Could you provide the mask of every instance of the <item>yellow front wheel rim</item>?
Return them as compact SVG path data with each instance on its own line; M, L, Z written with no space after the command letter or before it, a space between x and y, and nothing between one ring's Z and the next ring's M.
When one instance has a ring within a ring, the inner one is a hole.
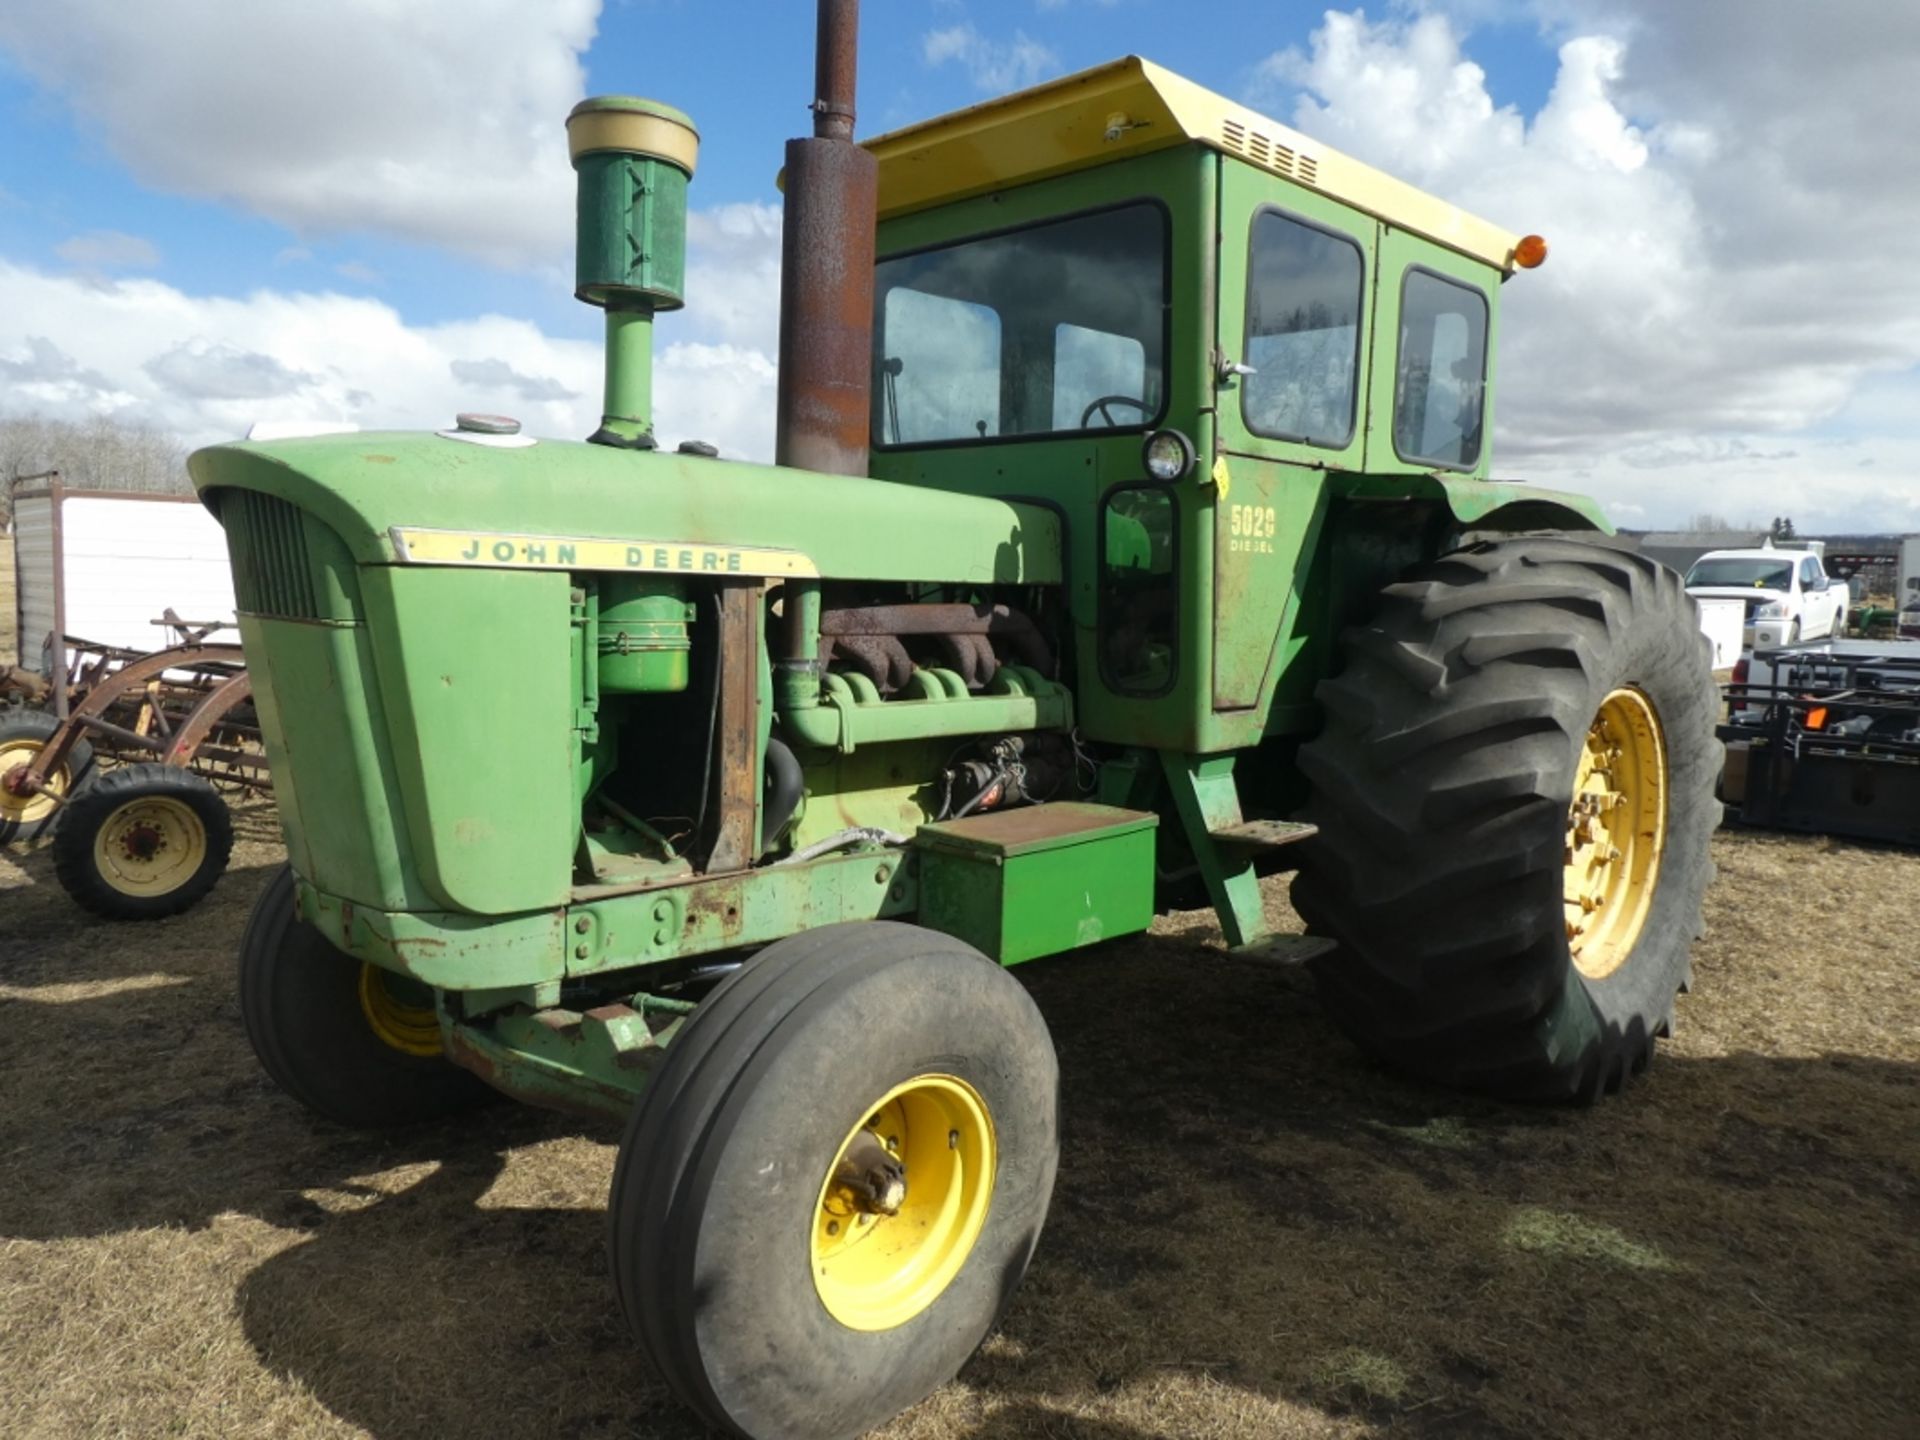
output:
M894 1087L866 1110L829 1164L817 1198L811 1242L812 1271L817 1292L828 1313L850 1329L871 1332L893 1329L929 1308L959 1274L981 1232L990 1209L997 1162L996 1142L990 1113L980 1094L957 1076L921 1075ZM896 1214L873 1213L838 1180L842 1165L854 1148L877 1140L903 1167L907 1193Z
M47 778L44 790L30 795L17 795L0 784L0 819L22 826L37 823L53 811L67 791L69 778L66 767L62 766ZM16 739L0 742L0 778L32 764L44 747L41 741L34 739Z
M121 894L136 897L151 897L171 893L193 877L207 858L209 843L206 825L190 805L170 797L154 796L129 801L111 812L95 836L93 851L96 868L103 881Z
M374 1034L388 1047L413 1056L432 1057L441 1054L441 1036L437 1013L431 1001L431 993L426 986L363 961L359 975L358 992L361 1008Z
M1612 690L1599 707L1583 746L1567 822L1563 893L1566 933L1574 965L1587 979L1602 980L1617 971L1632 953L1651 909L1665 842L1668 778L1666 747L1658 716L1647 697L1636 688Z

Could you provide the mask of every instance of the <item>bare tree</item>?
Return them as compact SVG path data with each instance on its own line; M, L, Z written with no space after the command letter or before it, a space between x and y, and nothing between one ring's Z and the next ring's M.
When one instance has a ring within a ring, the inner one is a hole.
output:
M1724 516L1710 512L1703 512L1691 516L1684 528L1686 531L1698 533L1715 533L1731 531L1737 528Z
M13 477L57 469L67 487L162 493L186 493L190 488L184 465L186 450L177 437L152 425L98 417L82 422L27 416L0 419L0 482L10 482ZM10 519L10 484L0 483L0 522Z

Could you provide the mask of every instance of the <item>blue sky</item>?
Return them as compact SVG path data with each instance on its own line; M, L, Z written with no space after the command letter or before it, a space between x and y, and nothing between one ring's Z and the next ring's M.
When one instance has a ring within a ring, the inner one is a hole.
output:
M194 292L318 286L379 297L416 323L433 323L491 309L532 316L549 328L584 336L597 333L599 323L561 287L363 229L297 231L229 204L166 192L127 168L58 91L47 88L0 52L0 192L0 255L47 267L61 265L58 248L76 234L110 230L146 239L159 257L141 272ZM600 13L597 37L584 55L587 94L637 93L678 106L693 116L703 135L694 203L780 202L774 183L784 139L807 132L814 13L806 0L745 0L721 5L688 0L615 0ZM873 134L978 102L991 92L966 62L929 63L925 36L968 26L990 44L1016 45L1022 37L1054 57L1043 74L1062 73L1137 52L1224 93L1240 94L1256 83L1250 58L1186 21L1186 6L1145 0L1040 5L1024 0L957 5L947 0L869 0L862 17L860 134ZM1517 16L1475 28L1475 54L1503 99L1538 108L1554 78L1555 50L1536 20ZM1311 4L1273 6L1268 39L1303 44L1322 11ZM563 112L552 116L555 153L564 153Z
M704 134L690 238L689 307L659 327L660 426L758 459L770 451L781 141L807 128L813 16L808 0L328 0L65 0L0 8L0 415L117 416L205 442L272 414L384 425L438 423L451 408L511 408L547 434L582 433L595 407L599 317L570 298L570 191L561 122L584 93L643 93L691 112ZM1497 473L1594 492L1627 525L1794 514L1802 527L1920 529L1920 274L1907 262L1920 214L1907 148L1920 126L1920 6L1745 0L1732 27L1722 5L1646 0L1380 0L1367 8L1256 2L1219 13L1168 0L868 0L863 17L860 132L869 135L1133 51L1511 227L1548 235L1552 260L1507 290L1495 448Z

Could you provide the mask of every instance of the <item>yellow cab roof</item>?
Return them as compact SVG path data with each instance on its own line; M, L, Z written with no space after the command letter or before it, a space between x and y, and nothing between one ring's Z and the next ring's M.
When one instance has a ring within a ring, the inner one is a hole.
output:
M882 219L1184 143L1200 143L1510 273L1517 236L1138 57L1131 56L861 142L879 159L878 217Z

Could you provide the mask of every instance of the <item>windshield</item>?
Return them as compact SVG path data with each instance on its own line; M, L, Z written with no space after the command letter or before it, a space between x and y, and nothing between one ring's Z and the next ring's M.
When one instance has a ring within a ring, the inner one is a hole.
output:
M876 269L873 440L881 447L1121 428L1139 430L1158 419L1163 407L1167 314L1167 223L1164 209L1148 201L884 260Z
M1697 562L1688 574L1685 583L1688 587L1705 586L1732 586L1784 590L1792 589L1792 563L1758 558L1708 558Z

